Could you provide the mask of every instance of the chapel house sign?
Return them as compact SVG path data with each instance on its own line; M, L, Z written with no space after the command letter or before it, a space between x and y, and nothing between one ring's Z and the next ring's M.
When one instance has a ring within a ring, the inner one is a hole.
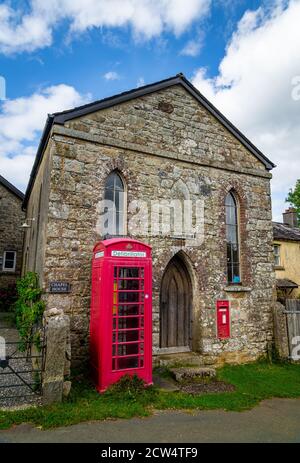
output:
M50 293L70 293L71 289L71 286L69 282L56 281L52 281L51 283L50 281Z

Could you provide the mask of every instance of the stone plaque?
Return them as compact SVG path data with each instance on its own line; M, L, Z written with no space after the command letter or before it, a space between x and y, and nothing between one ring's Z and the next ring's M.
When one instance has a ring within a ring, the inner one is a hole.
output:
M168 102L164 101L160 101L158 105L158 109L169 114L171 114L174 110L174 108L172 104Z
M54 282L50 282L50 293L70 293L71 289L71 287L70 283L66 282L56 281L52 281Z

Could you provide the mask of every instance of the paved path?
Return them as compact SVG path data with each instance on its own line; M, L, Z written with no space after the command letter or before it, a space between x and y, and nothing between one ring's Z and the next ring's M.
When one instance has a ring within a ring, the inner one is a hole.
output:
M149 418L125 420L91 422L44 431L32 427L28 425L22 425L8 431L0 431L0 442L83 442L106 443L121 442L125 443L142 442L176 443L203 442L300 442L300 399L275 399L264 402L252 410L246 412L202 411L193 413L175 412L158 412Z

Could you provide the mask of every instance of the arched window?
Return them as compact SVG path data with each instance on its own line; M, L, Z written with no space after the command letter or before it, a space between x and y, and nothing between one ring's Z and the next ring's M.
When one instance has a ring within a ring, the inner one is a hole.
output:
M226 229L227 251L227 268L228 282L237 284L241 282L240 271L240 263L239 240L239 227L238 206L236 198L232 191L227 194L225 202L226 210Z
M112 235L116 236L125 234L125 190L124 183L120 175L116 171L112 171L107 178L105 186L105 193L104 197L105 201L105 221L104 226L105 234Z

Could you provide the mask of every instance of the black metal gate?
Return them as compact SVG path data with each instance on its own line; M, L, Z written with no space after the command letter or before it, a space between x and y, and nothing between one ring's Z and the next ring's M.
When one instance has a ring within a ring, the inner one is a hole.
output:
M20 343L16 330L5 326L0 326L0 343L2 340L2 349L0 349L0 407L12 406L16 406L29 403L38 403L41 393L42 376L44 368L45 336L43 332L41 332L40 346L38 350L33 346L28 346L25 352L20 351Z
M300 299L286 299L285 303L286 309L285 313L286 315L286 321L289 349L290 359L299 361L300 345Z

